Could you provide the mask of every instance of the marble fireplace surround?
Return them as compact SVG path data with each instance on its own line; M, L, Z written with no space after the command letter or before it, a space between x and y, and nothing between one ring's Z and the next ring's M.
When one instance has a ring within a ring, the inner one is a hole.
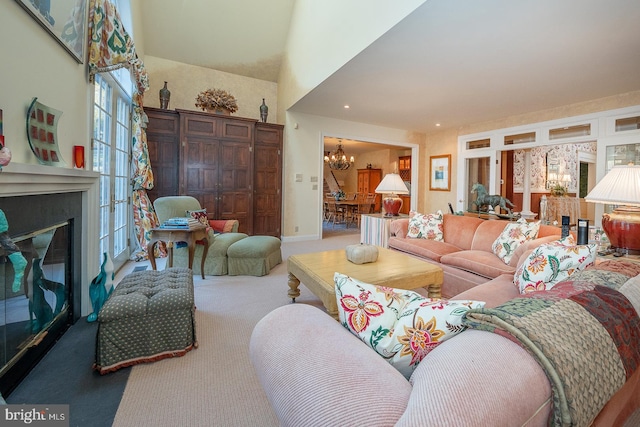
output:
M30 164L11 163L7 166L3 167L0 173L0 208L9 201L5 198L17 196L52 194L75 192L81 192L82 214L82 227L81 246L84 257L81 267L81 316L87 316L91 310L90 300L88 294L88 285L99 270L98 224L98 207L99 173L91 171Z

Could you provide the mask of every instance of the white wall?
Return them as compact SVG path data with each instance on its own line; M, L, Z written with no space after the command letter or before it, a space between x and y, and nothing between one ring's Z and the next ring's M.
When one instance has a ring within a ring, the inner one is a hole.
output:
M225 90L237 98L238 110L233 116L260 119L259 107L264 97L269 110L268 123L276 123L276 112L278 107L277 92L277 83L237 75L207 68L195 66L147 55L143 59L149 76L150 88L145 95L145 106L159 107L159 91L167 80L171 94L169 109L181 109L197 111L202 111L195 107L195 99L198 93L210 88L217 88Z
M57 134L62 157L71 166L73 145L85 145L85 151L89 153L90 133L90 112L87 107L90 103L91 89L86 76L85 65L80 64L15 1L1 1L0 6L0 38L2 42L2 58L0 62L0 107L3 111L3 130L6 145L12 152L14 162L30 164L39 164L30 149L26 133L26 112L33 98L37 97L39 102L63 112L58 124Z
M300 113L288 112L286 120L289 125L285 126L285 143L284 147L285 159L283 174L283 237L288 240L321 239L321 215L323 152L323 136L328 135L351 139L409 146L417 146L421 140L421 135L402 130L333 119ZM301 174L303 178L302 182L295 182L296 174ZM318 182L311 182L312 177L317 177Z
M2 42L2 57L0 65L0 107L3 111L3 130L6 146L12 151L12 167L19 164L34 165L39 164L30 148L26 133L26 113L33 98L37 97L39 102L63 112L58 123L57 134L61 156L68 165L67 169L72 169L72 151L74 145L84 145L87 160L90 156L92 88L88 81L85 64L80 64L16 2L6 0L0 2L0 38ZM87 203L88 208L83 219L86 225L83 237L83 247L87 251L86 265L82 266L83 277L82 290L83 294L82 315L89 313L88 283L99 271L97 242L98 238L97 223L98 191L89 191ZM1 172L0 185L7 185ZM41 166L45 168L58 169L52 166ZM4 201L0 197L0 209ZM77 171L68 171L72 174Z
M279 100L282 108L278 111L279 120L283 121L284 112L311 90L422 4L426 0L407 0L400 2L391 2L383 0L364 0L347 2L339 0L297 0L294 7L284 58L278 81L279 85Z

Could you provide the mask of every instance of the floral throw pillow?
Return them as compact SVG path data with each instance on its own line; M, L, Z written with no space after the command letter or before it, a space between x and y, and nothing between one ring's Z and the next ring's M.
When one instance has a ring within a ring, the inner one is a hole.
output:
M408 238L420 238L439 241L443 241L443 212L439 210L435 213L427 214L423 214L411 211L410 216L407 235Z
M514 253L517 247L526 241L535 239L537 237L540 225L540 221L534 222L527 222L523 217L517 221L508 223L505 227L501 234L497 237L492 246L493 253L501 259L505 264L509 264Z
M206 208L202 208L204 209L196 210L191 210L193 211L187 210L186 212L186 216L195 219L207 227L209 226Z
M517 270L514 276L514 284L522 294L536 291L552 289L554 285L568 277L575 272L582 270L594 264L597 256L597 244L576 245L574 237L570 235L557 241L541 245L532 252Z
M428 353L441 343L463 331L462 317L469 309L484 307L484 302L464 300L458 301L426 298L413 291L378 286L365 283L336 272L334 278L339 317L341 323L397 369L408 379L418 365Z

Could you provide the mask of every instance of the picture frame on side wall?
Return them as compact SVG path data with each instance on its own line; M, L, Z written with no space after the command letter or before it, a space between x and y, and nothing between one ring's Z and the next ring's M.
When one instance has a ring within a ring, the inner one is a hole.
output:
M87 6L88 0L41 0L37 1L29 0L14 0L19 4L51 35L80 64L84 63L86 47L88 18L87 13L88 11Z
M430 174L429 189L433 191L450 191L451 187L451 155L444 155L430 156Z

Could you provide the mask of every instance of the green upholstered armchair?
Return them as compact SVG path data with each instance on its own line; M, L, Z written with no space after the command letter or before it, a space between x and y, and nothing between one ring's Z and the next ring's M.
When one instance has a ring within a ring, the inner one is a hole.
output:
M230 245L246 237L245 233L238 233L238 220L209 220L210 226L208 237L209 246L204 268L204 275L224 275L228 274L227 250ZM159 222L161 223L172 217L182 217L187 216L187 211L196 211L202 209L198 200L190 196L167 196L157 198L153 203ZM174 267L188 267L188 248L174 248ZM194 274L201 275L200 267L203 250L202 244L197 244L195 251L193 265Z

